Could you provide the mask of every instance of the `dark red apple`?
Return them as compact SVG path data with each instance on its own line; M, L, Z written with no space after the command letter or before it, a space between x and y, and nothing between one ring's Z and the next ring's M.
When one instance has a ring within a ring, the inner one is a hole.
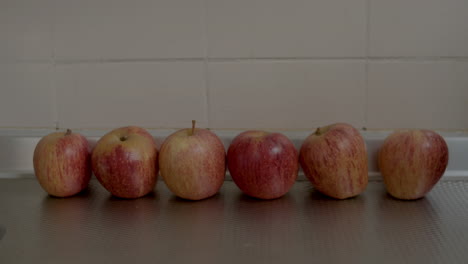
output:
M62 197L66 197L74 195L80 192L87 187L91 176L90 153L88 142L86 138L78 133L73 133L70 129L65 132L58 132L47 135L39 141L34 151L33 160L35 174L40 184L45 191L53 196Z
M155 188L158 171L157 148L153 137L143 128L132 126L115 129L103 136L97 143L92 153L92 168L94 173L101 184L113 195L122 198L137 198L145 195L151 192Z
M176 195L182 198L192 200L198 200L207 198L217 193L224 182L226 167L225 162L226 158L224 146L218 136L206 129L195 129L195 121L193 121L193 125L191 129L182 129L170 135L163 143L159 155L159 163L161 175L169 189Z
M410 200L421 198L429 192L441 178L448 164L449 155L448 152L448 147L443 137L433 131L427 130L411 130L409 131L398 131L390 135L384 142L379 152L378 158L379 168L382 174L388 193L396 198Z
M241 190L246 194L253 197L263 199L273 199L278 198L286 194L293 185L297 177L299 165L298 164L298 154L292 142L285 136L279 133L270 133L262 131L247 131L236 136L230 145L227 154L228 166L232 179Z
M364 191L368 183L368 160L365 142L358 130L348 124L338 123L316 129L318 130L305 139L301 147L299 160L305 174L315 188L322 193L328 196L338 199L344 199L356 196Z

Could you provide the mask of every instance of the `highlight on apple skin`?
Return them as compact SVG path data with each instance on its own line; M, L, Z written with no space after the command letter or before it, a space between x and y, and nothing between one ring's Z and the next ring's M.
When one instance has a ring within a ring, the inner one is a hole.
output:
M263 199L273 199L278 198L286 194L296 181L299 167L298 160L298 154L292 142L285 136L279 133L270 133L263 131L246 131L235 137L229 147L227 155L228 167L232 178L236 185L246 194L252 197Z
M407 131L398 131L388 136L379 150L378 159L379 168L381 172L387 190L389 194L396 198L406 200L412 200L424 197L436 184L440 179L444 173L448 164L449 156L448 146L442 136L431 130L409 130Z
M104 188L108 190L112 195L122 198L136 198L141 197L153 191L156 184L158 171L158 151L153 137L145 129L134 126L129 126L112 130L101 138L93 149L91 158L92 162L92 169L95 175Z
M308 136L301 146L299 159L302 168L306 176L311 182L314 188L326 195L338 199L344 199L356 196L360 194L366 189L368 182L368 160L365 142L359 131L349 124L341 123L338 123L323 127L318 128L316 132Z
M35 148L33 156L33 163L35 175L41 186L48 194L58 197L66 197L75 195L85 189L88 185L91 175L90 154L89 145L87 139L80 134L67 130L67 132L57 132L44 136L38 143Z
M224 182L226 169L226 155L223 143L216 134L206 129L195 128L195 121L192 121L192 128L180 130L170 135L162 144L159 155L159 160L160 172L163 179L168 188L177 196L189 200L200 200L216 195Z

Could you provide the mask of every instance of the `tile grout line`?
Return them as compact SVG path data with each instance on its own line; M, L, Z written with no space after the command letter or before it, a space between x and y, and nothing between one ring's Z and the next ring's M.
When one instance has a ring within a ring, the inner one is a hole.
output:
M364 107L364 127L366 128L369 126L368 123L369 97L369 66L370 44L370 21L371 9L370 11L371 4L371 0L366 0L366 38L365 51L366 55L365 64L365 91L364 100L365 98Z
M211 120L210 115L211 117L210 110L211 112L210 101L210 89L209 85L208 60L208 10L207 0L204 0L203 3L203 20L204 30L203 34L204 38L203 37L204 45L204 56L203 60L204 74L203 79L204 77L205 95L205 116L207 124L206 123L207 128L211 128Z
M249 11L247 15L248 21L248 25L252 30L253 28L253 32L257 32L258 21L258 17L254 15L252 15L252 10L254 13L259 10L257 9L258 1L253 0L255 1L251 1L251 6L250 4L251 11ZM255 39L256 38L251 35L249 41L249 43L248 58L253 59L255 56L255 50L256 46L255 41L256 43Z
M103 64L126 63L156 63L195 62L219 63L228 62L273 62L318 61L355 61L378 62L436 62L455 61L468 62L468 57L463 56L457 57L429 56L406 56L380 57L364 56L362 57L256 57L248 58L244 57L238 58L210 58L206 57L194 58L153 58L105 59L76 59L72 60L66 59L60 59L54 58L54 64L59 65L88 64ZM28 63L43 63L48 61L19 60L11 62Z
M56 11L57 11L55 7L55 1L52 7L53 11L52 17L51 30L52 47L51 54L52 69L51 80L51 84L53 92L53 108L54 118L53 116L55 130L59 130L60 128L59 119L59 115L58 110L59 112L58 101L58 91L56 83L56 72L57 74L56 67L57 66L56 59L56 47L55 42L56 44L55 37Z

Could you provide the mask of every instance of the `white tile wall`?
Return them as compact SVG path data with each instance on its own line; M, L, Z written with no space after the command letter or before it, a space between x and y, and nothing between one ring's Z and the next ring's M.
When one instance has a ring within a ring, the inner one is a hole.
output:
M46 63L0 63L0 123L2 127L25 127L29 128L36 127L55 127L55 119L54 92L51 85L51 77L52 67Z
M58 91L59 122L62 127L79 128L110 128L131 125L137 125L152 128L177 127L190 127L192 119L196 119L200 126L207 126L206 111L206 99L205 86L203 78L203 64L198 62L173 62L169 63L123 63L101 64L81 64L61 65L56 68L56 78L55 85Z
M372 56L468 56L468 1L463 0L371 0L370 21L370 52Z
M204 54L204 12L203 0L136 0L132 1L122 0L85 0L81 1L67 0L55 0L56 16L56 21L54 29L56 50L56 56L61 59L134 59L157 58L191 58L195 57L202 58Z
M254 36L259 33L253 27L253 20L255 13L252 0L239 0L235 1L229 0L206 0L207 16L206 20L207 30L207 55L211 58L240 58L253 57L253 50Z
M2 0L0 3L0 61L9 60L49 60L52 55L53 46L52 39L52 25L53 17L52 0L46 0L37 1L33 0Z
M365 68L364 61L314 61L312 62L232 62L210 63L209 67L210 113L211 126L217 128L273 128L308 129L343 120L359 127L364 124L365 84Z
M208 24L209 56L214 57L341 57L360 57L365 56L366 44L366 0L319 0L315 1L301 0L284 1L280 0L231 1L227 0L218 1L214 0L208 0Z
M366 46L366 0L292 0L288 1L278 0L256 0L255 5L255 37L254 47L256 56L261 57L360 57L365 56Z
M192 119L198 119L199 125L217 128L250 128L307 129L337 121L349 122L358 127L379 128L419 127L457 129L468 129L467 113L468 93L468 0L293 0L289 1L273 0L81 0L2 0L0 6L0 127L38 127L109 128L129 124L164 128L187 127Z
M396 62L374 62L369 65L368 126L376 128L424 128L447 129L468 128L468 62L439 61L435 62Z

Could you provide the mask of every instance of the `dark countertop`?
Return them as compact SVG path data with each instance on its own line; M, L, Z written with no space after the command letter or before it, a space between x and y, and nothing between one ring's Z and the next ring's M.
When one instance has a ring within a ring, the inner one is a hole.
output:
M75 197L63 199L53 198L45 194L35 179L0 179L0 263L240 263L468 263L468 179L449 178L440 182L427 197L416 201L401 201L390 198L386 193L382 181L371 181L365 193L358 197L342 201L329 199L314 191L306 181L298 181L286 197L269 201L255 200L242 195L232 181L226 181L220 193L212 198L196 202L181 200L171 194L160 180L154 194L135 200L123 200L112 197L93 179L87 191Z

